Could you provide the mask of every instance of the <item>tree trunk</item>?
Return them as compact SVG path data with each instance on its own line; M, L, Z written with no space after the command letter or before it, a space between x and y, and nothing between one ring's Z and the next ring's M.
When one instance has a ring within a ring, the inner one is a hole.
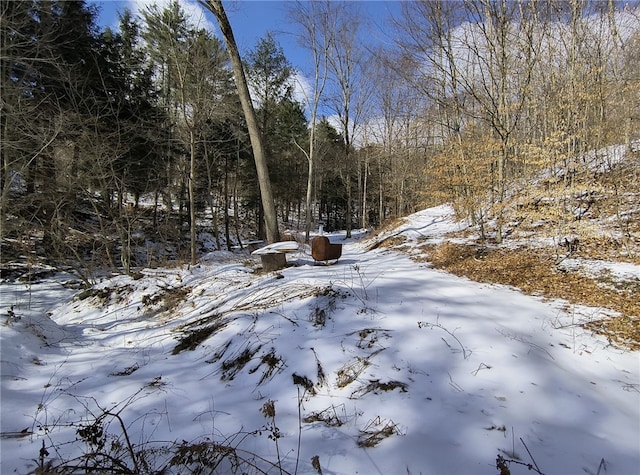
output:
M190 131L190 165L188 186L190 217L190 250L191 260L190 258L191 265L195 265L197 257L196 234L196 221L195 198L195 183L194 185L195 177L195 134L192 128Z
M367 208L368 176L368 159L365 159L364 164L364 171L362 179L362 187L361 210L361 228L365 230L368 224Z
M221 0L199 0L201 4L215 15L221 29L232 65L239 96L247 124L259 181L260 190L264 213L267 239L270 243L279 241L279 232L277 224L277 217L275 207L262 139L249 91L239 52L234 37L233 32Z
M230 206L229 185L228 159L225 157L225 173L223 189L224 191L224 220L225 238L226 242L227 250L232 251L232 245L230 235L230 221L229 210Z
M313 183L315 171L314 167L315 163L314 158L314 147L313 142L315 139L314 134L312 129L311 137L310 151L308 161L308 168L307 185L305 201L305 242L309 242L313 219L312 197L313 195Z

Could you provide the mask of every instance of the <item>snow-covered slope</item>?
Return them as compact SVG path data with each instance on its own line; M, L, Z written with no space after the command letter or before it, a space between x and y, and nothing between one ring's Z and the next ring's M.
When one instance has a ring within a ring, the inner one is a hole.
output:
M87 447L78 441L78 424L105 413L119 414L135 451L142 449L157 469L167 465L170 457L160 449L174 443L213 441L246 451L263 470L279 474L279 468L259 460L258 456L275 463L280 459L283 472L318 473L316 460L324 474L423 473L445 474L496 473L496 456L531 464L544 474L634 474L640 465L640 361L638 353L618 349L578 326L584 308L567 308L564 302L544 301L504 287L474 283L412 261L406 254L356 241L345 241L343 256L336 265L315 265L307 249L287 257L292 266L270 275L254 272L260 261L246 255L210 254L196 267L146 270L139 280L120 276L106 279L88 293L61 286L61 276L28 285L11 281L0 284L2 327L1 473L26 473L36 467L43 440L48 454L43 460L70 459ZM417 213L387 235L436 240L457 227L447 206ZM119 421L107 415L108 431L123 440ZM525 465L511 464L511 473L530 473ZM274 402L275 420L268 409Z

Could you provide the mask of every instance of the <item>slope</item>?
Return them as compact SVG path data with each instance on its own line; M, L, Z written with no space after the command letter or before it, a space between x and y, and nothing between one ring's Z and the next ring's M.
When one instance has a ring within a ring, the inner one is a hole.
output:
M123 473L210 473L320 473L329 474L382 473L496 473L496 456L507 458L512 473L528 473L528 463L541 473L634 473L640 461L640 371L638 353L612 344L577 323L595 309L527 295L511 287L478 283L437 270L399 251L363 241L347 240L341 260L333 266L315 265L306 250L292 257L290 266L277 273L256 273L258 262L244 254L212 253L196 266L146 270L138 280L121 276L106 278L88 292L75 291L61 274L34 283L2 282L0 289L5 318L2 330L2 473L25 473L41 467L75 467L76 473L91 466L94 473L109 463ZM414 214L391 232L409 246L443 241L448 234L461 229L448 205Z

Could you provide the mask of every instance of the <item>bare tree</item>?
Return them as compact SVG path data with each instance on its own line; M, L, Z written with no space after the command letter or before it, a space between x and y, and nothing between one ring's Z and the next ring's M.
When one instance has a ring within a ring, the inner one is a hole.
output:
M313 65L311 91L301 88L305 96L305 102L310 114L309 141L309 150L303 150L308 161L308 168L305 207L305 239L308 243L313 220L314 200L314 185L318 158L317 153L317 140L316 136L318 120L318 111L321 99L326 86L329 68L329 52L333 42L335 18L330 17L329 2L305 2L297 1L289 12L290 16L301 28L301 33L298 37L300 44L311 53Z
M397 55L390 51L379 50L375 53L376 63L376 71L373 101L377 112L377 119L367 124L368 135L372 136L372 141L380 145L376 154L378 178L378 220L381 224L389 215L398 216L403 212L404 199L400 191L404 189L404 183L407 178L402 172L400 165L400 156L403 152L402 136L406 131L405 125L412 111L418 112L419 104L416 100L416 89L397 65ZM387 200L395 204L389 207Z
M517 148L516 135L521 127L530 95L534 69L538 61L541 37L535 34L538 27L538 2L491 0L452 2L427 1L407 3L401 28L409 33L401 44L402 50L414 63L408 75L437 109L442 135L443 152L458 164L446 173L456 181L451 181L452 188L465 201L470 217L479 224L483 233L484 213L476 198L488 201L496 223L496 241L501 242L503 235L503 206L508 181L517 171ZM451 144L451 152L446 151L446 144Z
M385 123L390 130L407 133L412 123L422 116L430 123L428 133L433 136L429 172L431 185L430 194L453 202L457 209L463 212L475 222L479 214L475 182L485 179L473 171L464 139L471 113L469 96L464 91L460 56L465 49L456 37L460 29L457 23L461 16L462 2L421 1L403 4L402 17L395 19L396 27L407 33L398 44L402 60L384 54L386 68L393 71L407 85L397 103L407 105L401 110L403 120L395 113L385 113ZM386 110L393 109L387 98L383 103Z
M357 200L361 198L362 181L361 168L359 163L354 168L353 159L354 142L357 129L362 126L361 121L370 91L363 83L366 79L365 68L368 58L360 36L362 27L361 12L356 4L332 2L326 2L326 14L320 19L326 23L322 29L333 31L333 40L329 45L328 55L329 75L331 90L328 96L328 105L337 114L339 129L343 139L344 159L341 171L346 193L345 215L346 225L346 236L351 238L353 192L352 187L353 173L357 173L357 183L358 189ZM360 207L355 208L360 212Z
M216 17L225 40L228 53L230 58L238 92L250 136L258 177L264 213L267 237L268 242L275 242L279 240L279 231L277 223L277 217L270 179L259 125L251 99L242 63L233 32L221 0L199 0L200 4L213 13Z

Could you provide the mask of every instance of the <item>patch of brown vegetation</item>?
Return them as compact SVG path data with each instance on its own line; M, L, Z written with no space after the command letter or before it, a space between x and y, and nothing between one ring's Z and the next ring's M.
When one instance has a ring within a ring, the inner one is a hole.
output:
M342 366L337 372L336 386L339 388L343 388L355 381L358 377L370 364L367 358L356 357L356 359Z
M513 286L528 294L557 299L563 299L573 304L607 308L620 313L621 317L610 317L585 324L585 328L607 336L610 342L635 350L640 349L640 302L635 286L621 286L617 288L605 285L597 279L559 268L549 250L489 248L472 245L445 243L440 245L427 245L423 247L427 254L420 259L428 261L436 268L480 282L487 282Z
M394 248L401 247L407 240L405 237L399 234L388 236L381 239L375 240L372 244L367 247L367 251L373 250L381 247L384 248Z
M588 323L583 326L593 331L605 335L609 340L621 346L634 350L640 350L640 318L625 315L620 317L608 318Z
M187 295L191 292L192 288L184 286L186 287L169 287L162 289L159 293L151 295L143 295L141 301L143 305L149 309L147 312L150 316L171 311L186 300Z
M357 445L362 448L373 448L387 438L394 435L402 435L402 432L398 426L391 420L386 420L382 419L378 416L367 424L364 428L360 430L360 435L357 441Z
M178 339L178 343L173 349L172 354L176 355L186 350L189 351L193 351L202 343L215 333L221 330L227 325L227 321L220 319L219 321L207 326L188 330Z
M406 218L396 218L391 219L387 220L378 228L376 230L375 234L379 235L396 230L399 227L406 222Z
M581 160L564 170L556 169L552 175L540 180L531 180L508 199L503 209L506 235L510 241L534 237L550 239L561 247L565 238L576 242L576 252L584 258L630 262L640 265L640 192L638 185L640 178L640 153L627 151L625 159L617 163L607 163L607 155L595 158L600 165L594 168L595 163L588 166ZM489 224L487 230L494 231Z
M339 427L345 424L343 420L338 414L335 406L331 406L321 411L316 411L303 418L303 422L307 423L322 422L327 426L332 427Z
M640 265L640 253L637 253L638 245L629 238L621 239L617 239L607 236L596 236L586 239L580 239L579 252L580 256L591 259L614 260L622 262L627 262ZM630 250L633 252L628 252Z
M271 348L269 352L262 355L257 366L249 370L249 374L253 374L259 369L264 366L262 375L258 384L259 385L273 378L274 374L280 374L286 365L282 357L278 356L275 351L275 348Z
M247 347L239 354L229 358L222 363L221 366L222 373L221 378L222 381L232 381L238 373L250 362L256 353L260 350L261 346L260 345L254 348Z
M400 381L393 380L386 382L382 382L379 380L369 380L368 384L364 385L360 388L352 393L350 397L353 398L359 398L369 393L379 394L382 392L388 392L397 389L401 392L408 392L408 384Z

